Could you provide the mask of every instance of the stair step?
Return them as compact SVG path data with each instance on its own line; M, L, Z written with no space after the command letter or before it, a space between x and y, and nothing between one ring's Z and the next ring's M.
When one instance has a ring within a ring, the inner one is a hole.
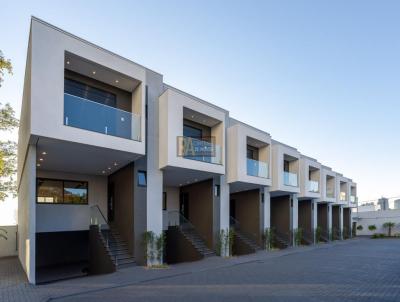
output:
M119 260L117 258L117 265L118 267L122 265L129 264L136 264L135 258L134 257L130 257L128 258L127 258Z

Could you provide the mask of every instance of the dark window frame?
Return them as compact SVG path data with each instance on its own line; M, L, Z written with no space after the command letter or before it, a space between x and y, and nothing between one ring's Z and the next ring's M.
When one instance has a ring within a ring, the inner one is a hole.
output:
M78 180L62 179L55 178L37 177L36 180L36 194L35 200L36 198L36 204L57 205L88 205L89 203L89 182L87 181ZM63 191L62 198L63 203L47 202L39 202L38 199L38 195L39 181L41 180L46 181L52 181L61 182ZM82 203L64 202L65 195L64 197L65 192L64 191L65 187L64 183L66 182L76 182L85 183L87 192L86 195L86 203Z

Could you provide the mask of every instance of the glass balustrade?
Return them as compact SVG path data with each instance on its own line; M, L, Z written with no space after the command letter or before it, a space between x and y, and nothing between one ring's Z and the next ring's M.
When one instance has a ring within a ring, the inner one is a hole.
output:
M297 174L290 172L284 171L284 185L297 187L298 185L298 178Z
M319 183L318 181L310 180L309 181L309 192L311 192L318 193L319 191Z
M347 196L346 192L340 192L340 197L339 195L340 201L346 201L347 200Z
M178 148L177 151L177 155L185 158L200 161L215 164L222 164L222 148L218 145L208 141L203 140L196 138L181 136L177 137Z
M269 174L268 163L255 160L248 158L247 159L247 174L251 176L261 177L264 178L268 178L269 176Z
M141 127L141 120L140 116L126 111L76 96L70 94L64 93L64 125L69 126L114 136L140 141Z

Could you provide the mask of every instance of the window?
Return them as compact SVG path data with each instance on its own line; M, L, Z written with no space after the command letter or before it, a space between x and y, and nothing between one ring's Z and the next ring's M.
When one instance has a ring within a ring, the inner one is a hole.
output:
M249 159L258 160L258 148L248 145L247 146L247 158Z
M163 203L162 207L163 205L163 210L167 210L167 193L165 192L163 192Z
M285 172L289 172L290 170L289 165L290 167L290 165L289 161L285 160L284 161L284 170Z
M146 187L147 185L147 178L146 171L138 171L138 186L141 186Z
M64 81L64 92L72 95L93 101L102 104L114 107L116 107L116 95L112 93L77 81L65 78Z
M183 128L183 136L188 137L196 138L201 139L203 135L202 134L202 130L188 125L184 125Z
M88 183L83 181L75 181L38 178L37 181L37 203L62 204L88 204Z

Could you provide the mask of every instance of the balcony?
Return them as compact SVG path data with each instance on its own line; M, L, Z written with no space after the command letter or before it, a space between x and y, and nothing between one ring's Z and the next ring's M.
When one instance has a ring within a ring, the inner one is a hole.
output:
M297 174L285 171L284 172L284 185L288 186L297 187L298 185L298 178Z
M346 192L340 192L340 196L339 197L340 201L346 201L347 200L347 196Z
M64 93L64 125L109 135L137 141L140 141L141 123L141 116L116 108L66 93Z
M317 181L309 180L309 192L318 193L319 191L319 182Z
M351 197L350 195L350 202L352 203L356 203L357 201L357 197L352 195Z
M255 160L248 158L247 159L247 175L258 177L267 178L269 178L269 174L268 163Z
M183 136L178 136L177 139L177 155L184 158L199 161L215 164L222 165L222 150L220 146L211 142L195 138Z

